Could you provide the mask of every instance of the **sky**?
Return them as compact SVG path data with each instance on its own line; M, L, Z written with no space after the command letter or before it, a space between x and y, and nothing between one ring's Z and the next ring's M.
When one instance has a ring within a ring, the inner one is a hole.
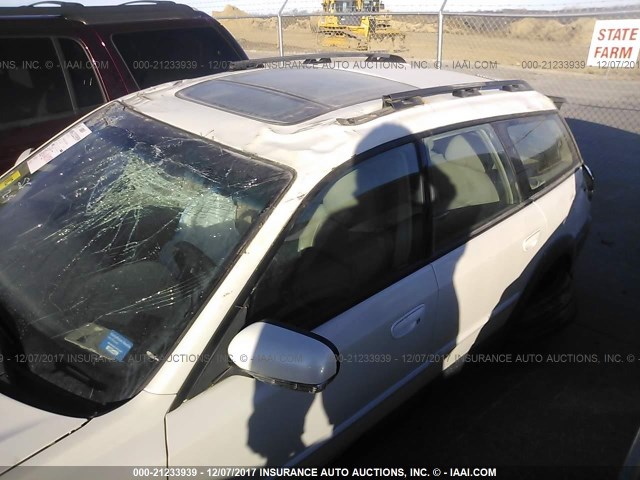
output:
M631 5L640 10L640 0L484 0L448 0L445 11L492 11L504 9L553 10L568 9L574 10L593 9L606 9ZM221 11L228 4L235 6L249 13L260 14L268 14L277 13L284 0L176 0L208 13L215 11ZM434 12L438 10L443 0L382 0L386 8L391 11L422 12ZM295 10L318 11L321 6L321 0L288 0L284 13ZM122 3L127 0L72 0L87 5L110 5ZM13 6L31 3L38 0L0 0L0 6Z

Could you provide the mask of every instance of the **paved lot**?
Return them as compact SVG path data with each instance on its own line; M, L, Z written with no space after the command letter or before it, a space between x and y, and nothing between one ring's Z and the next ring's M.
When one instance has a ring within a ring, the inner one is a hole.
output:
M616 478L640 422L640 224L640 135L575 119L570 124L585 159L592 168L597 180L593 212L593 227L576 269L579 311L575 322L562 331L526 346L513 347L514 352L544 354L545 361L522 363L471 363L453 378L439 381L427 387L358 441L334 463L341 466L516 466L498 471L498 478ZM585 354L599 363L583 363L577 357L556 363L545 360L549 354ZM622 354L619 364L605 360L605 354ZM626 361L629 354L635 361Z

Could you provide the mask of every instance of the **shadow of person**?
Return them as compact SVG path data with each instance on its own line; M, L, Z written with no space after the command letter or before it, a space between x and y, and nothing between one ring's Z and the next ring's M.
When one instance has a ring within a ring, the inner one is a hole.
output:
M428 333L419 342L396 346L398 339L394 339L391 333L394 323L399 320L399 316L392 316L383 323L384 335L380 337L381 344L373 345L363 343L355 349L357 361L359 354L378 353L393 355L393 363L404 363L403 367L387 368L391 365L378 362L352 362L342 367L351 371L349 375L338 376L322 394L322 403L334 436L346 432L346 428L353 425L356 432L365 430L370 418L376 420L394 408L404 399L435 376L442 367L442 359L453 347L453 341L458 335L458 306L455 296L448 306L449 315L445 322L438 322L435 303L429 306L429 298L424 297L427 308L421 319L428 327ZM381 269L362 281L382 287L373 290L381 300L382 312L386 303L394 302L384 284L377 284L376 277L395 270L409 276L397 282L398 286L417 273L428 271L433 274L432 266L425 264L435 247L436 235L429 220L430 216L437 218L446 217L450 205L455 201L457 190L450 177L439 168L430 168L428 159L429 153L427 148L420 157L420 180L415 192L404 192L400 188L397 196L389 195L379 197L380 203L374 208L378 212L385 212L385 203L402 203L401 197L408 194L414 207L419 204L410 222L403 220L406 215L396 215L397 228L391 238L392 249L391 260ZM369 144L369 137L374 139L380 134L380 130L390 129L397 137L413 142L421 149L424 144L422 139L399 125L386 125L375 129L362 141L363 146ZM415 375L421 378L409 390L396 391L408 378ZM367 388L367 382L381 378L376 388ZM324 325L316 330L319 334L328 336ZM375 404L380 407L377 413L367 411ZM437 344L447 344L446 350L437 350ZM414 304L407 303L400 311L409 310ZM367 395L353 394L363 390ZM413 237L411 243L406 241L407 236ZM360 421L360 415L370 413ZM424 292L429 290L425 281ZM430 361L427 356L435 353ZM362 184L367 182L361 176ZM417 201L416 196L423 198ZM417 328L415 334L420 335ZM419 358L423 360L414 363Z
M432 250L433 233L429 227L428 212L433 210L432 201L443 210L456 196L455 185L438 168L431 172L431 187L427 187L427 172L420 154L423 145L405 127L385 122L363 138L356 151L364 152L393 140L404 139L405 143L378 150L375 155L357 155L351 165L330 174L322 188L293 221L280 248L249 300L247 323L266 320L312 331L334 343L343 359L337 378L322 393L322 407L310 411L314 396L256 382L253 401L253 412L248 423L248 446L265 459L267 465L281 465L310 459L310 448L320 445L324 439L341 432L410 377L425 370L425 364L407 362L402 355L435 353L435 339L446 345L457 337L458 323L436 325L437 285L432 267L425 264ZM413 335L393 333L398 321L410 311L419 311ZM449 305L450 319L457 319L457 303Z
M313 395L284 389L283 387L274 386L256 381L253 403L254 409L247 426L248 430L248 437L247 444L253 451L265 458L267 466L274 466L283 465L306 448L302 438L304 431L305 418L314 399Z

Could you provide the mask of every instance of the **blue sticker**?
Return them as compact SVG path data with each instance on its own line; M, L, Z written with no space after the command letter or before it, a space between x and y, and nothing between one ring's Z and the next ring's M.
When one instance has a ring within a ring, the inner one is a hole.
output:
M133 345L133 342L124 336L112 330L111 330L104 340L100 343L99 347L109 357L119 361L122 361Z

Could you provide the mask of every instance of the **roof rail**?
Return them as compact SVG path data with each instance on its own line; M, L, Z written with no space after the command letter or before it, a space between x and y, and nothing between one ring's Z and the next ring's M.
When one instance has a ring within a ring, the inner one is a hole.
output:
M0 7L0 18L5 21L14 18L42 18L54 16L62 17L65 21L74 21L93 25L126 23L165 20L188 20L201 17L204 13L196 11L188 5L176 3L168 0L142 0L126 1L122 4L96 5L91 4L87 6L73 1L49 0L43 0L27 5L16 7Z
M324 52L322 53L281 56L269 57L232 62L230 64L230 71L236 71L257 68L263 68L266 63L274 64L282 62L301 61L307 65L331 63L332 59L337 58L345 58L364 57L366 62L377 62L406 63L405 59L397 55L380 52Z
M79 3L66 1L56 0L44 0L36 2L26 5L26 6L30 7L46 5L54 5L60 7L84 7L85 5ZM120 6L130 5L145 4L158 5L175 4L175 2L171 0L132 0L117 4Z
M342 125L357 125L362 124L379 117L390 114L392 112L424 104L423 97L445 94L452 94L453 96L463 98L480 95L481 90L493 90L498 89L509 92L530 91L534 89L525 81L519 80L502 80L498 81L477 82L465 84L449 85L411 90L382 96L382 108L375 112L356 117L348 118L340 118L336 121Z
M46 5L54 5L60 7L84 7L84 5L77 3L64 1L50 0L43 0L45 1L40 1L27 5L28 7L32 7Z
M170 0L133 0L118 4L122 6L133 5L147 4L156 5L160 5L175 4L175 2Z
M413 106L416 104L415 98L419 98L450 93L454 96L463 98L480 95L481 90L499 89L510 92L519 91L529 91L534 89L526 82L521 80L501 80L499 81L478 82L465 84L449 85L419 89L396 93L383 96L383 107L390 107L396 110Z

